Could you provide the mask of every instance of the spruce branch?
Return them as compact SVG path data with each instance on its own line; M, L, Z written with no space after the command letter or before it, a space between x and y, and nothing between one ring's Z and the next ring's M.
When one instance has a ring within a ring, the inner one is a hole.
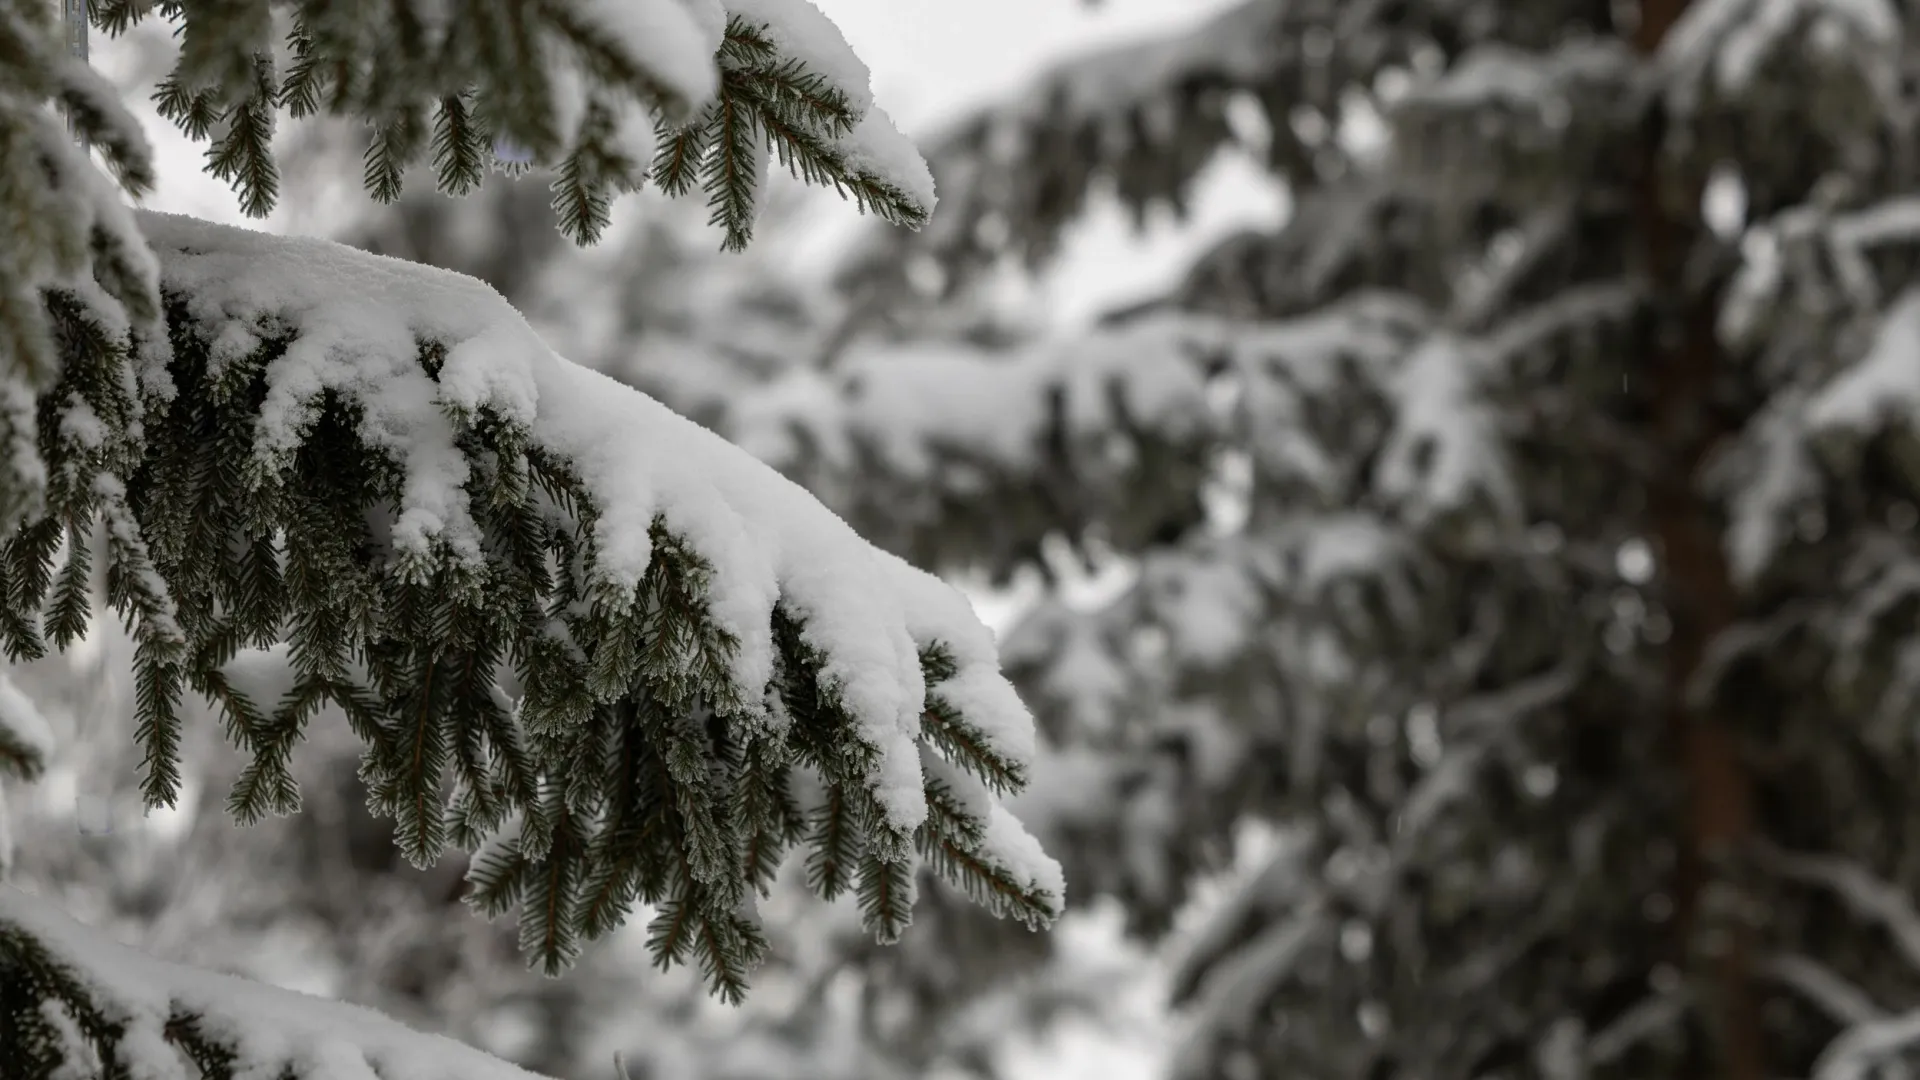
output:
M409 308L417 283L388 261L297 241L150 217L142 227L163 242L159 327L134 327L104 288L52 294L47 305L62 361L33 406L61 420L38 439L51 466L42 509L0 538L0 634L31 650L44 624L59 644L85 635L90 567L104 566L108 600L135 634L136 720L148 803L168 804L181 785L182 701L190 690L214 704L245 760L227 808L242 823L299 809L291 756L321 711L338 711L365 746L360 777L373 812L392 817L401 853L425 866L453 843L475 848L469 902L493 916L515 911L527 961L556 975L643 902L659 908L652 936L659 963L698 962L713 993L737 1000L767 945L751 903L793 846L810 847L809 878L823 892L855 891L868 923L891 940L910 920L920 791L902 786L929 673L960 679L998 671L977 647L964 668L938 645L918 641L925 620L971 633L924 593L938 585L874 554L814 505L797 500L787 518L806 528L788 556L728 536L772 535L739 494L773 478L721 456L706 496L660 472L657 501L640 514L620 500L647 498L595 454L606 440L524 407L515 379L551 379L552 400L601 392L523 333L493 295L453 278L426 282L446 311ZM878 572L916 613L880 616L847 601ZM818 774L831 799L810 821L790 788L795 768ZM847 661L874 640L892 643L902 672ZM812 593L785 585L782 559L821 563ZM325 260L348 260L319 275L335 297L302 291ZM646 422L667 424L634 394L618 399ZM434 450L433 473L405 437L425 434ZM945 705L955 731L984 730Z
M470 103L465 95L452 95L441 99L435 111L432 144L432 160L440 192L454 196L466 196L483 182L489 150L488 139L473 115Z
M663 118L656 125L659 142L653 158L653 182L669 195L677 197L688 193L699 178L713 135L716 107L710 105L707 111L692 123L682 126L671 125Z
M272 56L261 52L253 58L254 79L249 93L223 110L224 132L213 140L206 153L207 173L230 183L239 197L242 212L251 217L265 217L278 199L279 175L271 147L275 124L276 83Z
M761 175L758 119L736 95L724 93L714 108L712 146L706 158L702 182L709 194L710 224L724 230L723 249L730 251L743 251L751 239L755 204Z

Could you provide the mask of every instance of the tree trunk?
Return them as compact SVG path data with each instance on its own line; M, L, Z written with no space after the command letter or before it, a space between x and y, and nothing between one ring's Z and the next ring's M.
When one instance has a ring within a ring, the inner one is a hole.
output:
M1661 553L1665 599L1673 630L1666 657L1662 712L1687 793L1673 888L1677 949L1702 999L1702 1015L1718 1046L1719 1076L1726 1080L1765 1080L1766 1058L1752 984L1750 933L1734 919L1701 918L1701 903L1724 860L1746 841L1752 827L1752 798L1735 731L1714 706L1690 707L1686 693L1712 642L1736 621L1738 606L1715 509L1699 490L1702 467L1726 432L1712 401L1723 361L1716 334L1717 295L1702 283L1687 280L1687 261L1703 231L1698 186L1673 186L1665 175L1658 148L1664 131L1663 109L1656 105L1643 144L1637 214L1645 271L1658 310L1644 361L1654 437L1663 466L1649 494L1650 530ZM1688 5L1688 0L1642 0L1632 45L1649 60Z

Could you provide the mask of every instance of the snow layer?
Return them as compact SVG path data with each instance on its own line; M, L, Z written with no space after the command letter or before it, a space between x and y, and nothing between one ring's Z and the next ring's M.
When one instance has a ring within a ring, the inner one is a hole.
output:
M1007 809L994 800L991 794L979 780L929 751L923 749L923 766L929 775L947 789L965 811L981 822L982 832L978 854L1001 871L1020 888L1049 898L1057 911L1063 905L1065 893L1064 873L1059 863L1046 853L1039 843Z
M642 578L651 556L649 528L656 516L713 564L710 614L741 642L731 673L741 687L764 687L772 671L771 614L777 601L795 611L865 739L880 752L878 794L893 826L911 830L926 815L914 739L925 697L917 649L937 638L955 648L971 719L1017 755L1030 752L1031 720L997 670L990 639L952 588L873 549L803 490L715 435L623 384L555 356L492 288L462 276L315 240L277 237L173 216L148 214L141 221L161 259L164 287L187 300L190 316L217 335L217 358L236 359L274 330L292 330L295 342L269 366L253 453L267 467L299 445L323 391L333 391L362 409L361 436L404 468L405 482L392 533L397 549L479 560L480 540L463 487L470 474L448 411L489 412L527 429L532 444L571 462L600 513L593 532L602 584L630 593ZM448 352L437 382L414 359L421 338L441 342Z
M1454 108L1475 108L1498 102L1513 107L1540 107L1564 96L1575 83L1604 79L1629 67L1632 57L1615 43L1576 42L1546 53L1533 53L1494 43L1474 47L1461 61L1431 85L1411 92L1407 101Z
M1040 84L1016 98L1015 114L1033 115L1047 108L1056 94L1063 96L1066 110L1073 115L1121 116L1165 95L1180 81L1215 74L1230 86L1245 83L1273 65L1280 21L1289 7L1283 0L1255 0L1231 7L1182 34L1140 41L1097 52L1062 64Z
M1736 581L1748 585L1767 568L1788 533L1788 514L1798 503L1816 494L1819 480L1809 451L1800 394L1780 398L1755 420L1745 439L1745 453L1718 461L1711 479L1722 482L1729 491L1729 522L1725 544L1731 570Z
M1484 358L1467 342L1437 334L1421 346L1397 374L1390 388L1398 414L1398 428L1384 453L1378 480L1381 490L1391 497L1407 500L1417 520L1458 507L1477 493L1484 493L1501 511L1511 511L1517 500L1498 444L1496 428L1474 385L1484 366Z
M937 202L932 174L914 145L873 101L870 72L847 42L839 28L809 0L724 0L727 10L734 16L763 28L767 37L783 56L799 61L812 73L825 79L845 93L857 122L853 130L838 141L838 150L851 171L867 173L891 183L930 214Z
M1809 405L1808 420L1813 428L1873 428L1899 417L1920 414L1920 289L1908 291L1891 305L1867 355L1826 386Z
M0 927L24 931L74 971L108 1015L124 1025L118 1048L131 1058L131 1075L142 1080L184 1080L193 1074L166 1036L170 1017L182 1012L200 1016L202 1030L211 1037L233 1040L245 1075L279 1076L283 1065L297 1066L304 1080L376 1080L380 1077L405 1077L409 1080L538 1080L536 1075L447 1038L414 1031L372 1010L275 988L255 982L158 961L115 942L100 931L76 923L39 898L11 888L0 888Z
M941 698L979 729L1000 755L1024 767L1031 764L1035 751L1035 730L1032 717L1001 671L996 641L991 631L980 622L962 593L891 554L875 550L874 555L887 567L892 586L905 599L909 629L916 640L945 642L957 672L933 688Z
M930 214L937 203L935 183L931 172L913 142L900 131L884 110L875 105L848 136L840 140L839 147L843 158L853 171L866 173L889 181Z
M769 40L785 56L800 62L811 72L828 80L847 94L855 115L865 117L873 105L870 70L849 45L837 25L809 0L723 0L731 15L765 28Z
M682 0L585 0L583 7L594 24L620 44L635 64L652 73L696 108L711 100L718 88L718 73L713 60L722 38Z
M990 806L982 846L1020 886L1052 898L1057 911L1065 896L1064 874L1059 864L1044 852L1037 840L1025 831L1020 822L1003 806L996 803Z
M835 466L850 466L855 443L866 445L885 455L888 466L909 476L930 475L941 452L957 452L991 466L1019 469L1030 464L1049 420L1048 401L1055 392L1063 398L1066 422L1074 436L1112 431L1116 390L1132 421L1172 435L1207 423L1206 381L1198 355L1222 347L1221 329L1208 319L1170 316L1107 330L1068 343L1043 342L1011 354L957 343L903 351L883 346L849 355L835 373L793 371L740 403L733 414L734 435L747 450L780 466L795 464L804 441Z
M30 698L13 683L5 673L0 673L0 747L12 746L45 762L53 753L55 744L51 727Z

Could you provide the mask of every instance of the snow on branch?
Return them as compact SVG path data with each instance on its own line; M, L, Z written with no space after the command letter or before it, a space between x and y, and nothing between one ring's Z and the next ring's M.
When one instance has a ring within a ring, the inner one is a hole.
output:
M1883 926L1892 937L1895 947L1908 964L1920 971L1920 912L1901 889L1877 875L1860 863L1840 856L1788 853L1766 845L1755 849L1755 858L1759 866L1784 878L1822 887L1833 893L1855 913Z
M183 1080L190 1076L229 1080L244 1076L298 1077L302 1080L373 1080L376 1076L415 1080L536 1080L535 1075L444 1037L413 1031L374 1011L149 958L67 918L42 899L11 888L0 888L0 983L10 994L25 991L49 1004L38 1010L10 1011L7 1044L0 1052L12 1075L38 1075L35 1068L62 1061L97 1060L105 1075L157 1080Z
M1835 1021L1847 1025L1856 1025L1883 1020L1887 1014L1863 989L1847 980L1837 972L1806 955L1794 953L1768 957L1762 963L1761 970L1809 1000Z
M0 776L31 780L39 775L54 750L51 727L30 698L5 673L0 673Z
M1661 1032L1674 1028L1688 1017L1693 1003L1690 995L1686 991L1653 994L1628 1009L1589 1040L1586 1047L1586 1061L1590 1066L1602 1067L1612 1064L1638 1045Z
M808 448L834 463L851 465L859 446L879 452L888 467L916 479L932 479L944 455L955 454L988 465L1029 468L1055 422L1069 439L1108 431L1122 419L1173 434L1205 424L1205 360L1220 350L1223 328L1213 319L1171 314L1099 331L1067 343L1041 342L1015 351L995 351L958 343L903 351L882 345L854 353L829 375L808 371L789 374L748 400L735 414L734 426L743 444L764 459L786 466ZM1048 401L1059 397L1058 416L1050 415Z
M1310 828L1282 835L1277 850L1264 868L1249 876L1228 901L1203 924L1187 944L1171 976L1171 996L1176 1003L1193 998L1220 965L1226 962L1265 922L1285 916L1288 906L1302 902L1318 887L1310 860L1322 853L1319 834Z
M1663 42L1657 58L1657 72L1675 105L1689 112L1704 99L1741 95L1752 87L1772 56L1787 51L1853 69L1884 90L1895 76L1903 23L1898 8L1887 0L1708 0L1690 5Z
M381 20L368 20L358 7L302 0L285 11L287 65L278 65L275 18L265 2L243 3L216 16L191 5L160 5L182 41L177 63L158 88L159 111L195 141L209 142L209 171L232 184L245 212L263 217L278 200L280 177L272 139L282 109L295 120L320 113L367 122L374 129L364 175L367 189L383 202L398 198L410 168L429 163L442 191L462 195L480 184L491 167L536 165L553 170L554 207L564 233L590 243L605 229L611 200L650 181L677 195L701 187L732 249L745 245L764 192L764 152L771 150L809 182L830 184L889 221L919 226L933 209L933 185L916 151L873 104L868 74L831 23L807 0L562 0L524 9L483 4L450 19L440 5L413 0L394 4ZM152 13L151 5L130 0L95 4L95 21L118 33ZM360 70L379 70L379 80L345 77Z
M1920 416L1920 365L1913 361L1920 352L1920 289L1905 291L1889 305L1865 355L1820 390L1807 407L1806 421L1812 429L1871 429Z
M1217 431L1217 415L1208 400L1209 367L1222 348L1217 330L1209 320L1172 315L1141 320L1065 342L1044 341L1000 352L954 341L913 347L863 346L830 371L794 371L730 404L726 429L741 446L805 483L881 545L930 564L950 558L1007 562L1032 552L1040 531L1078 534L1097 521L1122 548L1170 514L1188 512L1189 498L1167 477L1198 477L1205 461L1193 448L1206 445ZM955 505L993 507L977 528L953 517Z
M743 0L730 11L720 0L563 0L528 10L486 4L451 20L437 3L396 2L387 21L363 19L358 7L306 0L288 6L286 48L280 51L269 5L250 0L220 14L192 5L159 5L181 41L178 63L159 88L159 110L194 140L209 142L209 170L233 185L245 212L264 216L274 205L281 182L272 144L281 110L296 120L323 112L372 125L364 186L379 200L397 199L410 168L429 159L441 190L465 195L502 161L551 167L555 208L562 231L585 243L600 235L614 197L650 181L673 195L703 191L731 249L746 245L764 195L766 165L776 158L808 182L829 185L888 221L918 228L933 210L934 192L924 161L873 102L867 74L829 21L807 0ZM119 341L129 327L153 333L160 306L151 255L122 196L143 194L153 183L152 149L110 85L66 52L47 3L10 6L0 27L0 194L0 233L9 237L9 266L0 269L0 336L13 360L0 368L0 538L41 508L49 482L33 402L61 373L54 316L44 311L44 290L83 295L92 339ZM95 455L138 451L113 424L130 419L91 400L70 416ZM94 23L117 35L157 10L139 0L103 0L91 7ZM111 396L121 381L115 358L93 349L95 393ZM49 105L62 107L82 144L99 152L109 180L57 120ZM377 70L378 79L341 79L342 73Z
M1184 506L1180 484L1205 482L1197 472L1237 418L1265 470L1311 486L1325 482L1346 430L1330 420L1349 371L1370 384L1385 380L1427 329L1421 311L1404 297L1363 293L1327 310L1292 319L1239 323L1185 310L1154 312L1062 340L1046 339L998 350L960 342L862 344L828 371L791 371L731 405L726 428L739 445L795 476L891 549L912 549L920 559L999 557L1028 521L1075 534L1093 520L1121 550ZM950 511L956 505L992 507L986 536L962 531ZM1237 382L1238 405L1221 403L1223 381Z
M1253 936L1238 950L1226 956L1199 988L1192 1012L1199 1018L1174 1056L1172 1075L1183 1080L1209 1075L1220 1046L1250 1036L1275 993L1302 961L1309 950L1323 943L1333 932L1333 916L1324 897L1308 897L1284 918L1276 919Z
M10 779L31 781L41 774L53 751L54 743L51 728L32 700L13 683L4 672L0 672L0 880L4 880L13 860L13 845L4 781Z
M150 149L110 85L83 63L69 57L52 21L54 4L10 5L0 16L0 45L7 53L0 67L0 232L6 239L6 259L0 262L0 538L43 509L49 483L58 483L39 452L35 400L62 375L58 320L43 304L43 291L56 287L102 298L114 329L124 335L128 324L150 326L159 313L154 267L121 194L143 195L154 184ZM96 149L117 184L100 171L72 136L76 135ZM63 104L72 124L72 133L43 102Z
M1867 1080L1875 1075L1891 1079L1899 1074L1877 1070L1885 1060L1920 1044L1920 1010L1855 1025L1845 1031L1831 1043L1814 1064L1812 1080Z
M1420 345L1391 378L1388 389L1398 416L1395 430L1382 452L1376 482L1383 495L1402 502L1417 521L1425 522L1482 496L1504 517L1514 514L1518 496L1491 408L1485 400L1481 386L1495 359L1482 343L1439 332Z
M338 706L368 748L364 772L375 808L394 817L401 850L423 865L449 845L488 847L473 872L474 903L493 915L518 907L529 957L556 972L640 902L662 904L652 943L662 961L699 959L716 991L736 998L766 942L742 902L799 842L845 872L820 882L827 896L857 878L872 929L889 938L911 917L910 876L931 829L964 832L989 857L955 870L963 885L983 866L1019 882L1021 918L1045 924L1062 908L1056 867L985 793L934 822L918 750L936 713L943 749L964 745L998 792L1018 791L1033 753L1031 718L1001 674L992 638L952 588L873 548L801 489L723 440L626 386L555 356L492 289L464 277L315 240L278 237L158 214L139 222L159 255L169 334L134 339L148 391L127 407L142 441L126 484L108 469L91 485L60 485L49 517L30 523L0 549L0 566L29 570L5 596L18 626L50 603L58 626L66 616L56 580L85 580L87 521L107 516L112 600L140 626L138 721L150 802L170 802L178 783L179 697L190 688L218 704L249 761L228 801L243 822L300 806L288 762L306 723L324 705ZM791 798L789 775L811 770L830 792L831 813L807 818ZM111 334L81 338L110 353Z

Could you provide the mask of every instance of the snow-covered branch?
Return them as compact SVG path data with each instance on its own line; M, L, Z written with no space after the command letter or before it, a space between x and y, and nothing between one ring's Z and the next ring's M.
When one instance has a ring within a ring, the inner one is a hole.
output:
M1759 966L1766 973L1805 997L1836 1022L1850 1027L1884 1020L1887 1014L1864 989L1849 981L1831 968L1803 954L1789 953L1767 957Z
M1920 971L1920 913L1904 890L1880 877L1859 862L1841 856L1790 853L1767 845L1757 845L1753 851L1757 866L1787 879L1819 886L1830 891L1855 913L1880 925L1889 933L1899 953L1916 971Z
M8 1041L46 1039L41 1051L72 1062L97 1061L109 1074L166 1080L194 1075L226 1076L240 1062L254 1075L295 1075L315 1080L366 1080L378 1076L423 1080L537 1080L535 1075L449 1039L412 1031L373 1011L151 959L67 918L42 900L13 888L0 887L0 976L12 990L22 987L45 996L51 1006L36 1013L15 1013L9 1023L27 1023L27 1030L9 1030Z

